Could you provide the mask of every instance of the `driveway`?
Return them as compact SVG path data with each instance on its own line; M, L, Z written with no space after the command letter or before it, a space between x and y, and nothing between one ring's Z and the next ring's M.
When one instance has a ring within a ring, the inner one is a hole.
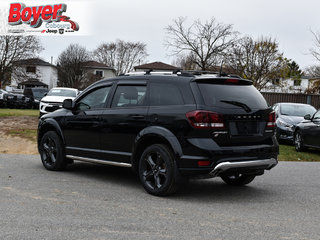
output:
M135 175L128 169L82 163L76 163L63 172L51 172L44 169L38 156L26 155L11 155L1 154L0 162L0 239L140 239L183 239L216 240L267 239L320 240L320 230L320 163L280 162L276 168L262 176L255 179L249 186L240 188L227 186L219 178L206 180L193 180L188 183L174 196L162 198L149 195L143 189Z

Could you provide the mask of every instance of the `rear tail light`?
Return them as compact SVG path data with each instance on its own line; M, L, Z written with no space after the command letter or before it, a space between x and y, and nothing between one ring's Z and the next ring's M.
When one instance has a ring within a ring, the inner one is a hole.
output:
M272 128L276 127L275 126L276 119L275 112L271 112L269 115L267 125L267 127Z
M186 113L186 116L190 122L193 127L198 128L210 128L221 129L225 127L224 124L222 115L214 112L198 110L197 110L190 112Z

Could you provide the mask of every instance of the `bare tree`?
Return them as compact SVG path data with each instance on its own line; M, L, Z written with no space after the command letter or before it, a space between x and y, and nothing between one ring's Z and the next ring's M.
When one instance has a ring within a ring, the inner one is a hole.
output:
M166 28L167 36L165 43L168 47L172 49L172 55L186 54L191 57L192 62L196 64L201 70L208 70L209 68L220 64L224 56L227 49L233 46L237 38L238 33L232 30L232 25L227 25L217 22L214 17L210 20L203 23L199 20L193 22L192 26L185 26L186 18L181 17L175 20L174 20L172 25L170 25Z
M181 55L183 54L178 55L176 59L172 62L172 66L173 65L185 70L198 70L199 67L195 64L193 60L194 58L193 53L188 54L190 55Z
M86 48L81 46L78 44L70 44L59 56L57 61L58 73L58 78L59 80L58 85L61 87L84 88L85 82L87 76L84 74L83 69L85 63L90 60L90 55Z
M311 66L307 68L306 69L305 71L308 76L315 78L320 78L320 66L312 65L314 66Z
M228 62L229 66L233 69L234 73L239 75L244 78L253 80L255 87L260 90L265 87L268 82L281 78L283 75L283 70L286 66L286 62L284 61L283 54L279 51L278 47L278 43L274 40L270 38L262 37L256 41L250 37L245 37L240 39L236 45L231 49L229 53Z
M132 71L134 66L140 64L140 62L144 60L148 55L146 49L146 44L139 42L126 42L122 40L117 40L116 42L106 43L101 44L93 53L94 58L98 61L116 69L116 75L127 73L126 72Z
M312 79L313 77L313 81L310 83L306 92L309 93L319 93L320 91L320 64L319 66L320 58L320 34L319 32L315 32L311 30L310 30L312 34L314 37L314 44L313 48L310 49L310 54L314 57L317 62L318 63L305 69L307 75L309 75Z
M320 62L320 33L318 32L314 32L311 30L310 30L314 37L314 47L310 49L310 52L313 57L319 62Z
M316 65L314 65L309 67L305 70L305 71L308 76L312 78L309 79L309 85L307 91L306 89L306 93L310 93L315 94L315 93L319 94L320 92L320 66Z
M13 64L17 61L28 58L35 57L37 53L40 53L43 49L41 44L39 38L32 36L14 36L2 35L0 38L0 89L2 86L2 84L9 84L10 82L11 74L16 66Z

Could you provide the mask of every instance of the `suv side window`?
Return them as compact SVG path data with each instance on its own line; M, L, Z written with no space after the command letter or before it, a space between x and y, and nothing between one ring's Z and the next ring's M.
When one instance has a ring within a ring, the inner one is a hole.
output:
M152 83L150 86L150 106L154 106L173 105L183 105L184 103L181 93L178 87L173 84L161 83Z
M147 104L145 103L146 97L146 86L140 86L135 85L123 86L121 85L117 87L112 103L112 107L123 107L140 106L144 106Z
M91 92L81 99L77 104L77 110L82 110L97 109L102 108L104 107L109 93L111 88L111 86L106 86L108 87L103 87L95 90Z

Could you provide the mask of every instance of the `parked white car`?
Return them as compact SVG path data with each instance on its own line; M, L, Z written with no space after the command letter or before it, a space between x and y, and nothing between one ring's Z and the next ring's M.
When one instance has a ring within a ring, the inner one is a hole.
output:
M0 100L4 100L4 94L6 94L9 93L4 90L0 89Z
M5 102L4 95L7 94L9 93L4 90L0 89L0 107L5 105Z
M40 116L41 116L47 113L52 112L58 109L62 108L62 104L65 99L71 99L73 100L79 93L78 89L72 88L68 88L56 87L58 88L53 88L47 93L45 97L42 98L39 107L40 112Z

